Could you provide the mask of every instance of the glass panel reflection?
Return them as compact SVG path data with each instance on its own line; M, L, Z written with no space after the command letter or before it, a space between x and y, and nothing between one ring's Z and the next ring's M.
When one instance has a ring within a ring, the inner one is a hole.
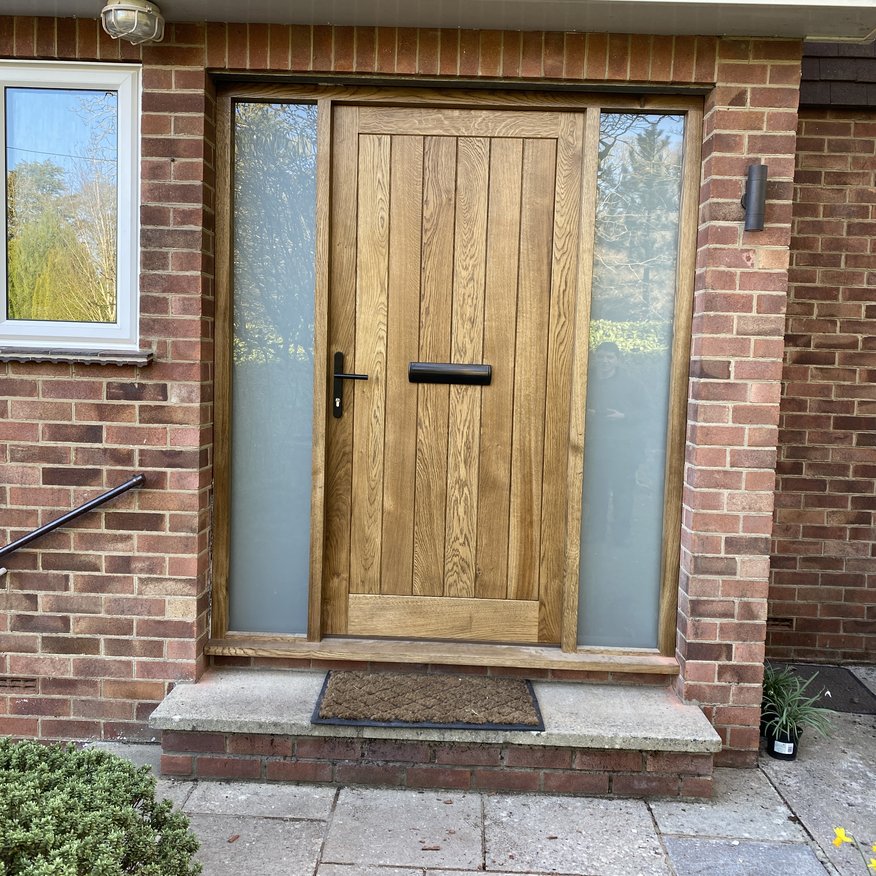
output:
M683 116L603 113L601 123L586 422L579 608L579 642L583 645L656 647L662 548L663 494L682 164Z
M117 93L104 91L28 88L5 88L6 135L7 315L8 319L89 323L112 323L116 322L117 202Z
M309 564L314 310L316 111L315 105L237 103L234 114L233 363L232 418L230 627L238 631L296 633L306 632Z

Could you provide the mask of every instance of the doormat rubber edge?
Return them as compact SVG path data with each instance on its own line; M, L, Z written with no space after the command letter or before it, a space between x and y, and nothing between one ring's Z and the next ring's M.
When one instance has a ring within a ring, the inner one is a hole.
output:
M381 721L361 719L322 718L319 713L333 670L326 673L311 719L312 724L343 726L395 728L402 729L430 729L528 731L539 732L545 729L542 713L531 682L527 679L513 679L517 681L522 681L530 697L537 720L535 724L515 724L483 723L477 724L462 722L427 722Z

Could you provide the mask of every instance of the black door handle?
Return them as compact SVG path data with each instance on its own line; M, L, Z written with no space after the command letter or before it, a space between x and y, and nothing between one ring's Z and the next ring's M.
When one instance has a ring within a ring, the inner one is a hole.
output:
M334 418L340 418L343 414L343 380L367 380L369 375L344 372L344 354L339 351L334 353L333 370L333 391L332 410Z

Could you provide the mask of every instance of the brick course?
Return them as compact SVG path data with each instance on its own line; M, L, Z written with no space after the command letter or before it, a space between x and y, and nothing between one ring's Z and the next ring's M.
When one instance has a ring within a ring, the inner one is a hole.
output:
M763 642L784 321L800 47L796 41L590 34L557 34L261 25L169 24L165 43L137 48L105 37L96 21L0 17L0 56L143 61L141 252L142 340L157 355L149 367L7 363L0 372L0 499L8 509L2 534L11 538L121 480L133 468L146 472L147 486L11 560L0 620L0 674L37 678L41 697L53 679L87 680L98 685L97 696L117 701L114 718L85 715L84 698L70 699L62 724L45 717L2 719L9 732L143 737L143 716L175 681L199 676L206 641L212 409L213 215L215 160L215 94L209 70L350 72L388 76L496 77L562 83L639 83L706 88L705 112L682 532L678 651L681 695L700 703L726 739L731 762L751 762L756 747L754 702ZM766 232L742 235L740 198L745 164L760 157L771 166ZM89 654L49 652L53 636L87 637ZM59 631L28 628L37 616ZM735 665L747 671L733 681L722 674ZM124 641L151 642L139 653ZM11 711L9 697L0 694L0 710ZM844 478L850 491L861 472Z
M876 344L872 343L876 316L874 285L876 225L876 119L872 110L805 109L800 114L786 336L767 644L768 657L780 660L870 662L876 659L876 568L874 512L876 508Z
M302 781L332 784L513 792L536 792L614 796L711 797L713 758L711 754L517 746L509 743L483 744L351 738L177 731L163 733L161 772L178 777L275 781Z

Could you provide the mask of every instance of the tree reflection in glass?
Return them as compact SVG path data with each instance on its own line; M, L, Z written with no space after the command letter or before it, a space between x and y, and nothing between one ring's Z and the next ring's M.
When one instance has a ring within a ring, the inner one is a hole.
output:
M683 116L603 112L601 117L586 423L579 608L579 641L586 645L656 647L662 547L663 494L682 167Z
M6 126L7 318L17 320L104 323L116 322L117 228L117 93L105 91L11 87L6 89Z
M314 309L316 148L316 105L240 102L234 107L233 358L231 507L232 524L230 610L231 628L253 632L301 633L306 629L309 558Z

